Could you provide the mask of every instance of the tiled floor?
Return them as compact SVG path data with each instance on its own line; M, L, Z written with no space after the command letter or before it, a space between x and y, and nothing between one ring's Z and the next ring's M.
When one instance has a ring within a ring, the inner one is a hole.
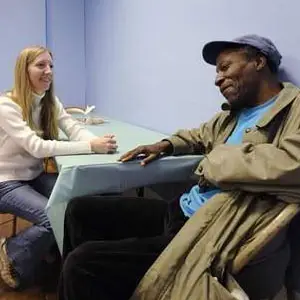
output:
M0 300L57 300L57 298L54 291L51 293L45 292L44 293L40 287L35 287L21 292L16 292L10 291L4 292L0 290ZM12 231L12 217L9 215L4 214L0 214L0 236L10 236ZM30 225L29 223L23 220L19 219L18 218L17 225L17 229L18 231L23 229Z

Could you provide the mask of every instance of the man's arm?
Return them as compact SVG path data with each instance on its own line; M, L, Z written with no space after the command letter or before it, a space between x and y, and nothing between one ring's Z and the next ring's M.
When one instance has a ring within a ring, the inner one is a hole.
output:
M202 154L206 153L208 148L211 149L214 139L219 131L220 123L221 125L220 116L222 114L218 114L208 122L203 124L198 128L193 129L189 130L180 130L172 136L154 144L148 145L142 145L122 155L119 159L119 161L124 162L134 159L141 155L144 156L140 163L143 166L156 159L160 157L161 154L173 155L196 154Z
M198 169L202 178L214 185L227 190L234 189L255 192L266 192L270 193L278 191L282 191L282 188L287 191L287 188L294 189L299 189L300 185L300 131L299 131L283 139L278 147L272 144L266 144L253 145L250 143L245 143L241 145L219 145L208 154L201 162Z
M218 129L220 125L220 114L216 114L211 120L206 123L201 124L199 128L196 128L188 130L180 130L168 138L166 139L172 144L173 148L173 155L190 154L203 154L207 152L208 145L212 145L214 141L212 140L216 137Z

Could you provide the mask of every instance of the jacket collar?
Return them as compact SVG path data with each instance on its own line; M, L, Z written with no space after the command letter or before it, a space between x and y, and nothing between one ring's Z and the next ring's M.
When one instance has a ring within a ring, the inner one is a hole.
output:
M283 83L284 88L282 89L277 98L274 104L269 111L265 113L256 126L260 128L265 126L281 111L288 105L295 100L295 98L299 95L300 91L300 89L291 83Z

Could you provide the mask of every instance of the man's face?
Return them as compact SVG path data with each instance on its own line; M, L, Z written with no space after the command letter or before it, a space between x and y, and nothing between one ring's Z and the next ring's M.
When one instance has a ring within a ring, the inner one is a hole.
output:
M217 59L216 68L217 75L216 78L215 83L219 88L221 93L225 97L232 107L239 108L247 106L251 106L252 103L255 103L257 93L259 85L259 74L256 69L255 60L249 60L242 49L229 49L220 53Z

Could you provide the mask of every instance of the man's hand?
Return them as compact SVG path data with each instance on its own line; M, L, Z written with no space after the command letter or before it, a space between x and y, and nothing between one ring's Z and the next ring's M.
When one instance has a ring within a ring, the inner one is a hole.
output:
M104 153L104 154L108 153L112 153L116 152L117 148L117 142L116 144L115 136L111 134L107 134L102 137L98 137L91 140L90 143L92 151L96 153Z
M143 166L156 159L157 159L162 152L168 152L172 146L170 142L168 141L162 141L157 143L149 145L143 145L136 148L126 153L120 157L119 161L124 162L137 158L139 155L143 155L145 158L139 163Z

